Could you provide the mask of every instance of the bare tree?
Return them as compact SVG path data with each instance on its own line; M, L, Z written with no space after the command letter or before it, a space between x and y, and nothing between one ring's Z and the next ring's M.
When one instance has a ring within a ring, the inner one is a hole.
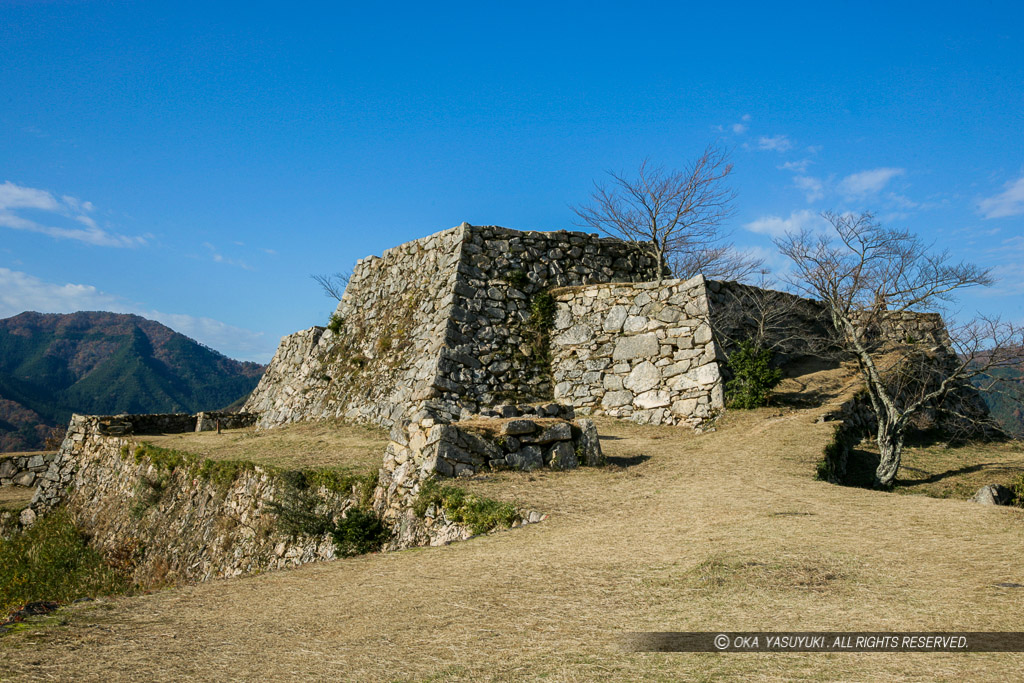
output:
M351 275L349 272L338 272L331 274L314 274L309 276L320 285L325 295L340 302Z
M824 234L806 230L777 240L775 245L794 263L794 272L788 280L794 290L823 302L830 319L835 343L857 360L877 422L875 438L881 455L874 482L877 487L891 487L898 472L906 430L915 416L961 390L972 377L992 375L993 370L1021 363L1024 335L1020 327L990 319L980 319L950 330L949 339L917 339L900 329L901 314L938 307L966 287L992 285L991 273L972 264L952 262L949 252L935 252L910 232L883 228L870 213L854 214L823 213L832 229Z
M576 225L595 229L607 235L650 245L660 264L671 267L676 276L686 278L703 271L711 272L712 276L739 279L757 270L761 262L745 257L724 241L726 236L721 233L721 223L732 215L735 193L725 183L733 168L726 152L710 145L691 163L681 170L666 170L645 160L640 165L634 178L621 173L607 172L612 180L606 185L596 183L589 204L571 207L578 218Z

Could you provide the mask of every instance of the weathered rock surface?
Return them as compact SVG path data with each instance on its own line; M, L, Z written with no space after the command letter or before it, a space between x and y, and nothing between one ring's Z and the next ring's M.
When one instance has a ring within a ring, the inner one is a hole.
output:
M262 381L246 404L245 411L260 413L260 426L268 427L295 421L339 417L389 426L403 419L455 421L464 413L475 414L511 398L522 401L550 400L552 391L547 365L537 360L538 349L532 346L537 331L529 326L536 298L553 287L597 282L647 280L657 276L656 262L643 246L585 233L562 232L523 232L497 227L464 225L398 246L358 262L337 310L338 333L316 327L285 337ZM594 333L584 325L558 332L568 343L581 343Z
M982 487L969 501L985 505L994 505L1003 506L1012 504L1014 496L1012 490L1002 485L989 484Z

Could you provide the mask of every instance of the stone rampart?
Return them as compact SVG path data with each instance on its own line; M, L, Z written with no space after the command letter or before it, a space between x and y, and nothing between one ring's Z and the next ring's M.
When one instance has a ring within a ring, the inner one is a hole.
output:
M259 413L262 428L296 421L338 418L389 425L406 414L436 403L437 391L434 387L441 348L446 339L465 229L461 226L391 248L378 257L369 257L358 262L332 320L334 330L315 327L285 338L260 384L246 403L245 411Z
M60 450L42 476L30 509L22 513L22 524L31 524L39 516L63 504L94 547L132 569L133 579L143 585L205 580L335 558L336 548L329 534L314 536L285 531L279 523L280 507L295 504L294 473L248 462L218 462L145 447L145 435L109 433L109 419L75 415ZM448 520L442 510L423 520L405 512L409 519L387 546L389 550L429 544L437 545L472 536L470 528ZM362 480L349 484L326 478L334 484L312 484L308 492L319 514L327 511L336 518L354 507L365 505L375 486Z
M540 401L552 398L552 385L543 331L538 329L536 311L544 306L546 292L555 287L614 281L631 282L657 278L656 261L646 249L637 244L576 232L524 232L496 227L468 227L464 240L449 333L442 351L438 387L443 401L471 413L505 401Z
M0 454L0 486L12 486L31 487L37 485L37 479L45 473L56 456L56 452L44 452L42 453L18 454Z
M573 405L579 414L604 414L652 424L701 423L725 405L717 352L708 318L708 291L703 275L687 280L667 280L660 283L606 284L554 290L558 306L552 338L552 368L555 400Z
M647 280L657 275L656 260L640 245L584 233L560 232L528 232L465 225L399 246L358 263L336 313L337 333L317 327L286 337L257 389L246 403L245 411L259 413L262 428L297 421L339 417L389 426L401 420L431 418L449 422L500 402L550 399L551 385L545 349L536 344L542 332L529 325L539 297L552 287L592 282Z

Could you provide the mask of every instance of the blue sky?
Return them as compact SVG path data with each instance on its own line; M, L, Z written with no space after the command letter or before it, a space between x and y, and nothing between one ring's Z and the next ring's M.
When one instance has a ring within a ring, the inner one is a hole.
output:
M153 317L233 357L267 362L282 335L326 321L333 306L308 275L347 269L358 258L465 221L524 229L572 229L571 204L582 202L605 170L631 170L645 157L669 167L682 166L711 142L731 150L737 214L727 224L736 243L781 267L769 238L789 228L814 225L820 210L873 210L888 226L909 228L960 257L994 269L997 286L962 298L962 308L1024 320L1024 11L1019 3L787 3L597 3L372 3L290 6L283 3L0 2L0 318L23 311L120 310Z

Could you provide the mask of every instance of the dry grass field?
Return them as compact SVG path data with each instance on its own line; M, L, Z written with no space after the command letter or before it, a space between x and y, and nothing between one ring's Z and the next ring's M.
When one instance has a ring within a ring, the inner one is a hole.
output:
M834 426L816 421L823 408L780 407L727 414L715 431L706 434L603 420L598 425L610 466L569 472L499 473L464 481L467 488L550 513L546 522L446 546L364 556L297 569L73 605L38 626L0 638L0 678L16 680L176 681L181 680L588 681L597 680L1019 680L1024 672L1024 654L682 654L626 652L621 637L627 631L866 630L1013 630L1022 628L1024 590L998 584L1024 584L1024 510L981 506L959 500L894 494L830 485L813 479L814 467Z
M9 510L20 511L30 502L35 490L34 488L15 486L5 486L0 488L0 510L11 509Z
M298 423L272 430L258 430L254 428L226 430L219 434L213 431L139 437L144 441L160 447L184 451L216 460L244 460L287 468L304 468L331 467L356 471L376 470L380 466L384 449L388 441L386 431L375 427L350 424L338 421L314 423Z

